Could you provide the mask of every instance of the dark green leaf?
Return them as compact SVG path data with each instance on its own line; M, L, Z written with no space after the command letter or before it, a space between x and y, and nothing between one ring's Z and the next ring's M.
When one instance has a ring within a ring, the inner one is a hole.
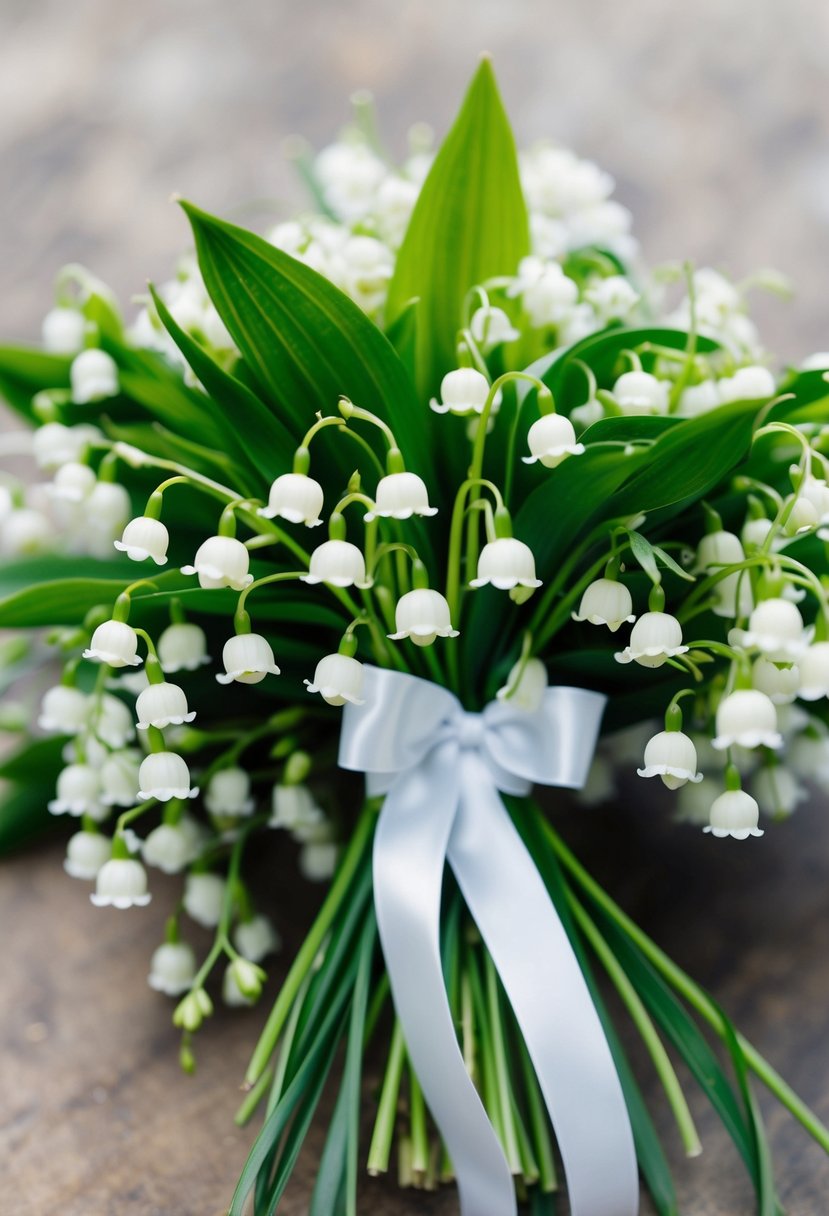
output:
M255 378L260 393L298 442L317 412L334 413L341 394L386 420L393 428L399 444L412 468L423 472L428 466L422 415L406 370L386 337L349 298L316 272L253 234L184 204L195 238L199 262L210 296ZM344 444L330 445L340 471L348 475L353 467L353 451Z
M740 1089L751 1133L756 1164L756 1183L758 1206L758 1216L784 1216L783 1208L776 1196L771 1155L760 1110L752 1091L747 1061L733 1025L721 1009L716 1007L721 1019L724 1041L731 1057Z
M12 408L32 422L35 417L31 407L32 396L42 390L52 388L67 388L69 384L69 369L72 361L69 357L49 354L34 348L18 347L0 347L0 397L4 398Z
M388 298L387 315L393 322L412 299L419 298L417 339L417 386L423 401L437 390L442 375L456 365L456 334L461 325L464 298L469 289L493 276L515 273L519 261L530 249L527 214L520 183L514 140L488 57L482 60L453 126L440 149L420 193L398 256Z

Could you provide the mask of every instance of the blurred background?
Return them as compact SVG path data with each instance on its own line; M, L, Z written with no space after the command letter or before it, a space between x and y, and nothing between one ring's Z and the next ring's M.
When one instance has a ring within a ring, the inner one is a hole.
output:
M762 306L769 348L788 358L829 345L829 309L822 270L829 254L829 110L826 105L829 7L817 0L698 0L691 6L608 0L444 0L439 4L401 0L319 0L301 5L283 0L142 0L142 4L116 4L103 0L0 0L0 336L19 339L36 337L57 267L69 260L84 262L128 300L151 277L163 280L187 236L184 220L168 200L175 190L220 213L240 215L251 200L268 200L270 212L289 209L302 193L280 151L284 138L299 131L317 146L331 139L349 115L349 94L360 87L374 91L389 147L402 153L407 127L420 118L444 132L481 50L491 51L520 143L551 136L597 161L617 178L619 199L632 209L649 260L688 258L741 276L770 265L790 276L798 291L793 305Z
M384 136L392 152L403 153L408 125L422 118L444 133L482 49L491 51L520 144L552 136L613 172L649 262L687 258L742 277L769 265L789 276L797 289L794 301L757 300L764 340L783 361L829 346L829 111L826 107L829 7L818 0L698 0L691 6L639 0L444 0L439 4L401 0L318 0L301 5L283 0L142 0L139 5L96 0L0 0L0 341L36 340L56 270L68 260L84 262L127 302L151 279L165 280L188 237L185 222L168 198L179 191L210 210L242 219L286 214L304 197L281 146L295 132L322 146L348 120L351 91L368 87L376 96ZM232 1128L238 1081L260 1021L259 1012L217 1016L202 1037L198 1075L181 1078L168 1004L148 991L144 978L149 953L160 937L166 906L163 887L146 913L102 916L60 869L63 844L7 863L0 877L0 925L8 926L0 1000L0 1154L7 1183L27 1212L71 1216L216 1216L225 1206L253 1133ZM825 946L829 909L826 806L812 804L769 834L760 849L727 841L719 848L650 807L563 815L561 825L627 909L706 985L823 1116L829 1115L829 990ZM738 1216L754 1207L725 1134L693 1100L707 1149L701 1162L682 1163L662 1098L645 1065L642 1076L676 1165L686 1216ZM822 1216L829 1173L824 1157L777 1107L767 1106L783 1194L790 1216ZM396 1200L383 1184L371 1184L366 1203L372 1214L454 1212L454 1198ZM263 874L280 892L273 902L290 951L309 899ZM304 1214L320 1136L313 1134L303 1184L284 1212Z

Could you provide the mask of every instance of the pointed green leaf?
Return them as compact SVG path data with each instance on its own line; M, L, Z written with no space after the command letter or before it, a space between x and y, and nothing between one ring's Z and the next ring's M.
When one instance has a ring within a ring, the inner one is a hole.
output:
M4 400L16 411L32 422L35 416L30 405L34 394L46 388L67 388L69 384L69 370L72 360L65 356L52 355L33 348L0 346L0 399Z
M518 263L530 250L527 212L521 188L513 135L496 84L491 62L485 58L480 64L454 124L439 151L418 198L399 254L389 292L387 316L393 322L413 298L420 297L417 342L417 388L424 399L436 391L442 375L456 365L456 338L462 319L464 297L470 288L493 276L515 273Z
M296 445L294 435L254 392L219 366L202 346L179 326L152 285L150 291L161 321L203 386L211 396L211 409L232 447L240 449L252 465L269 481L290 469L294 450Z
M341 394L389 422L412 470L423 471L427 466L423 421L409 376L390 342L360 308L322 276L252 233L215 218L186 203L184 207L193 230L201 270L210 296L250 369L262 397L298 441L318 411L334 414ZM329 450L337 453L337 466L348 475L354 466L351 445L331 444Z

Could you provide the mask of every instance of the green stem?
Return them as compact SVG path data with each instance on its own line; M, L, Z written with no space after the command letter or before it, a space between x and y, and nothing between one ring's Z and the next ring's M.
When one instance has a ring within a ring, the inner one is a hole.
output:
M694 1122L675 1070L654 1025L634 987L586 911L574 896L568 890L568 902L576 920L596 955L602 963L637 1029L650 1055L667 1097L682 1139L687 1156L696 1156L701 1153L702 1148Z
M322 944L345 900L354 877L364 860L365 850L374 828L376 813L376 802L368 802L364 808L324 903L295 960L283 984L255 1049L246 1073L245 1083L251 1086L255 1085L268 1063L304 979L313 965Z
M400 1022L395 1020L387 1063L373 1132L367 1160L367 1172L372 1176L387 1172L396 1117L398 1098L406 1054L405 1043Z
M720 1038L727 1039L727 1033L718 1009L704 991L655 944L618 906L580 864L549 823L543 821L543 828L552 846L562 863L592 900L601 908L638 947L645 956L664 977L710 1025ZM737 1038L750 1068L821 1146L829 1154L829 1130L745 1037L738 1033Z

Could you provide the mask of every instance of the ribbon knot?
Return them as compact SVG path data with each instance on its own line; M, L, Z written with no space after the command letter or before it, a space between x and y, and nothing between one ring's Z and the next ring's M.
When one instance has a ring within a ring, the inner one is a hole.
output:
M461 749L477 750L481 748L485 735L485 725L483 717L480 713L470 712L464 712L460 720L458 736L458 741Z
M404 673L366 667L363 704L345 706L340 745L340 766L365 773L369 794L386 794L374 837L373 882L379 934L408 1053L453 1162L463 1216L516 1216L515 1188L508 1163L464 1064L448 1003L440 955L440 914L443 873L448 862L494 963L523 1035L564 1159L572 1216L635 1216L639 1206L636 1157L627 1110L612 1056L577 960L547 891L498 794L527 794L533 782L572 788L583 786L594 750L606 698L584 689L549 688L535 713L494 701L481 714L467 712L448 689Z

